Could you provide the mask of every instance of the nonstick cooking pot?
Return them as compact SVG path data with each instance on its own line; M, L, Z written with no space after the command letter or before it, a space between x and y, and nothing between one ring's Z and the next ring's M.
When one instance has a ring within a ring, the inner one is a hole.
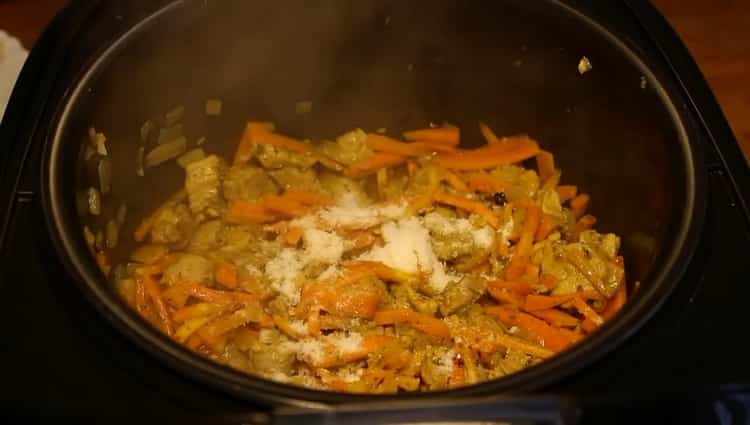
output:
M42 169L43 205L49 232L62 262L91 302L121 332L168 365L199 381L240 397L272 404L319 405L334 403L384 401L394 398L427 401L444 398L525 392L541 389L574 373L590 373L597 359L611 352L649 318L680 280L703 221L705 176L692 124L680 106L683 102L670 79L625 40L576 10L572 2L511 0L451 1L331 0L314 2L222 0L131 2L109 7L107 13L122 13L122 26L116 30L98 27L96 1L79 20L89 28L73 55L84 55L86 65L72 73L66 89L53 105ZM528 133L555 154L565 182L578 185L591 194L599 228L622 235L632 297L624 310L592 336L557 357L508 377L464 388L431 393L375 396L313 391L250 377L197 356L157 332L119 300L87 249L82 232L83 225L101 228L122 202L129 208L113 263L123 262L133 245L132 233L140 219L182 185L183 171L174 163L147 170L144 178L135 175L141 123L180 104L186 105L185 132L195 138L206 136L205 150L227 156L234 148L248 119L272 120L287 133L298 136L331 137L355 127L388 129L392 134L432 122L452 122L464 129L464 141L480 141L476 120L485 121L500 134ZM82 153L91 125L105 133L112 165L112 192L104 199L101 217L78 214L77 197L97 181ZM204 101L222 98L224 114L210 118L203 113ZM315 108L311 114L295 114L295 102L311 99ZM594 68L580 74L578 63L585 55Z

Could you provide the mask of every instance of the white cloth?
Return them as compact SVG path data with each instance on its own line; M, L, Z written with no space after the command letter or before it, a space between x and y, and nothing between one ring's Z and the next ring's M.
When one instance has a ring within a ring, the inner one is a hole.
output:
M28 55L28 53L22 46L18 40L0 29L0 121L1 123L8 102L14 86L23 65Z

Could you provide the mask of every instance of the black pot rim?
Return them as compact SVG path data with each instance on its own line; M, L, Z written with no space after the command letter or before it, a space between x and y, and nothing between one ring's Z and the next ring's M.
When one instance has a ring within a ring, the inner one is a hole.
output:
M365 395L319 391L277 383L243 374L200 357L170 340L141 320L126 306L117 300L107 285L102 285L102 277L87 251L80 249L80 230L65 222L63 205L71 200L59 188L59 159L64 148L63 129L87 82L94 78L110 56L162 15L181 5L183 1L175 1L134 26L111 45L85 68L58 102L58 108L50 120L40 169L42 186L41 197L46 227L60 259L73 279L94 307L116 328L139 346L178 372L237 397L267 404L319 408L327 405L350 402L358 403L375 401L453 398L506 393L522 393L543 388L583 369L613 350L634 333L654 314L681 279L696 247L705 216L706 200L706 172L697 134L688 134L690 118L685 111L678 108L682 96L673 82L657 69L653 69L620 39L587 16L555 0L549 0L548 5L561 8L563 13L571 14L607 39L640 68L669 111L678 134L686 173L685 190L685 203L674 245L664 260L663 265L646 285L641 285L641 297L630 302L620 314L580 344L540 364L500 379L462 388L425 393L406 393L395 395Z

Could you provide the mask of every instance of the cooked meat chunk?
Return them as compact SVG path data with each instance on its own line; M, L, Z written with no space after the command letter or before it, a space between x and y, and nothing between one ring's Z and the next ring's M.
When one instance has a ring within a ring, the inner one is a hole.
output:
M270 169L282 169L288 167L305 168L310 168L317 162L317 158L310 152L303 153L295 152L269 144L262 144L258 146L256 156L261 165L265 168Z
M153 243L171 245L178 247L182 247L189 239L194 227L194 223L192 215L189 208L185 205L181 203L160 209L154 218L154 222L151 231L151 239Z
M218 239L219 233L223 227L223 222L220 220L213 220L201 224L196 229L188 246L187 251L200 254L207 253L215 249L218 245Z
M272 171L269 173L278 186L285 190L293 189L295 190L315 192L321 192L322 190L321 186L316 174L315 170L311 169L283 168L283 169Z
M185 185L188 196L190 208L194 214L205 213L210 216L218 216L224 207L224 201L222 197L221 188L223 176L226 168L224 161L215 155L210 155L204 159L188 164L186 168L186 180Z
M164 273L161 282L167 286L171 286L180 282L186 282L202 284L209 284L213 282L213 264L206 258L198 255L188 254L184 254L179 256L176 262L167 268Z
M336 142L325 141L321 143L319 148L322 153L327 156L342 164L349 165L353 163L364 159L372 155L372 151L367 144L367 135L362 129L358 129L340 136L336 140Z
M228 201L245 200L254 201L259 199L268 194L276 194L278 189L275 183L266 173L263 169L256 167L241 165L230 167L223 183L223 190L224 196Z

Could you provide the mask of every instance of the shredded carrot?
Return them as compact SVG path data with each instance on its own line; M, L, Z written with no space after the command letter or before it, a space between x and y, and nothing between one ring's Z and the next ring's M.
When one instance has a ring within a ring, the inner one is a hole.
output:
M562 185L557 187L557 191L561 202L563 203L574 198L578 195L578 187L571 185Z
M503 192L507 186L507 184L492 176L483 172L475 172L468 175L467 180L467 185L472 192L485 193L493 194L499 192Z
M533 157L539 152L539 147L537 143L526 136L519 136L506 139L499 143L472 150L464 151L460 151L454 154L440 154L436 159L436 163L444 168L460 170L478 170L491 168L503 165L508 165L520 162Z
M573 298L573 305L579 313L587 319L591 321L598 326L602 325L604 323L604 319L590 306L580 297L577 296Z
M463 192L469 192L470 190L467 184L459 174L452 172L448 170L444 170L443 175L443 179L447 182L449 186L458 191Z
M452 366L451 373L448 380L448 386L452 388L460 387L465 385L466 381L466 371L463 363L461 359L455 356L452 360Z
M450 333L449 329L443 321L432 316L415 312L416 311L401 309L403 310L386 310L377 312L374 317L374 322L379 325L387 325L401 323L407 323L413 327L429 335L439 337L449 337Z
M288 190L284 193L283 197L292 201L294 201L307 206L326 206L333 203L333 199L326 195L313 192L294 190Z
M542 150L537 154L536 159L539 175L542 182L545 182L555 174L555 163L553 154L547 151Z
M96 252L95 257L96 262L101 271L106 275L108 275L110 271L111 267L109 264L108 258L105 252L99 251L100 252Z
M597 330L599 326L590 319L586 318L581 324L581 328L587 333L591 333Z
M446 126L444 127L422 129L404 132L403 135L406 140L415 141L424 141L440 143L452 146L457 146L460 142L460 129L456 127Z
M157 316L162 325L165 332L170 336L174 335L174 329L167 309L163 299L162 300L161 292L156 281L149 275L146 275L141 277L142 282L145 290L152 302L156 310Z
M366 231L357 231L350 235L349 238L352 242L355 249L361 249L369 247L373 245L377 240L376 236L372 232Z
M534 311L550 309L570 302L576 297L580 297L583 299L599 299L602 297L595 291L584 291L561 295L543 295L531 294L527 296L524 306L524 310L529 311Z
M411 157L417 157L422 156L435 150L436 149L428 144L416 142L412 143L405 143L389 137L373 133L367 135L367 143L369 147L375 151Z
M524 305L524 300L523 296L519 294L514 291L504 288L492 287L488 287L487 290L491 297L501 303L505 303L520 307Z
M579 321L578 319L568 314L556 309L549 309L545 310L539 310L531 312L531 314L537 317L546 321L551 325L559 327L574 327L578 325Z
M320 315L320 308L313 308L310 312L307 319L307 328L308 334L314 336L318 336L321 334Z
M284 237L284 242L289 246L297 246L302 237L304 232L302 228L294 226L290 226L287 232Z
M407 172L410 177L413 177L415 174L417 170L417 165L415 161L409 160L407 163Z
M388 168L384 168L377 171L376 176L376 181L378 197L382 200L386 200L386 191L388 184Z
M439 153L456 153L457 149L456 147L437 142L421 141L409 143L416 149L422 149L427 154L438 152Z
M193 350L197 349L204 344L203 340L197 334L193 333L186 341L185 343L187 347Z
M581 217L585 212L588 206L590 201L590 195L583 193L577 196L570 201L570 205L573 212L576 218Z
M550 290L552 290L556 288L559 283L559 277L558 279L555 275L549 274L542 274L540 278L539 279L538 283L543 286Z
M556 352L563 350L575 342L569 333L561 332L561 329L551 326L542 320L525 313L519 312L516 320L517 326L523 329L534 336L541 345Z
M272 222L278 219L276 215L263 204L259 203L239 200L231 204L226 214L226 218L230 223L241 224L252 224Z
M433 195L434 202L453 206L460 209L479 215L485 219L493 228L498 228L499 224L499 219L484 203L458 196L449 194L438 189Z
M569 240L576 241L578 240L581 233L594 227L597 221L595 217L587 214L581 217L570 230L570 235Z
M256 143L256 135L264 131L269 132L274 130L274 124L267 122L258 122L252 121L247 124L241 140L237 147L234 158L234 163L239 164L248 162L253 152L254 147Z
M558 218L547 214L542 214L540 223L535 234L535 241L539 242L546 239L554 230L554 229L558 227L560 223Z
M273 323L271 317L266 315L259 304L247 306L230 314L219 317L198 330L197 332L204 341L210 345L218 342L220 337L224 336L228 332L250 323L256 323L260 324L267 323Z
M511 280L517 280L524 274L526 265L529 257L541 218L541 208L530 202L526 206L526 215L524 220L520 238L513 256L506 272L506 279Z
M488 145L500 144L501 140L488 125L480 121L479 125L480 131Z
M621 284L620 286L608 303L604 310L601 314L604 320L609 320L613 318L623 307L627 300L627 290L625 284Z
M232 289L237 288L238 284L238 274L237 267L232 264L222 260L215 261L214 273L216 282L220 284L225 287Z
M288 217L298 217L307 213L308 209L305 205L290 198L274 195L268 195L263 198L263 206L268 210L275 214L279 214Z
M347 173L350 177L362 177L376 172L380 169L383 168L396 166L402 164L406 160L404 156L385 152L377 152L367 158L354 163L349 166Z
M227 309L230 305L226 304L206 303L197 303L189 306L186 306L176 310L172 314L172 320L178 323L182 323L192 319L204 316L207 316L221 312Z

